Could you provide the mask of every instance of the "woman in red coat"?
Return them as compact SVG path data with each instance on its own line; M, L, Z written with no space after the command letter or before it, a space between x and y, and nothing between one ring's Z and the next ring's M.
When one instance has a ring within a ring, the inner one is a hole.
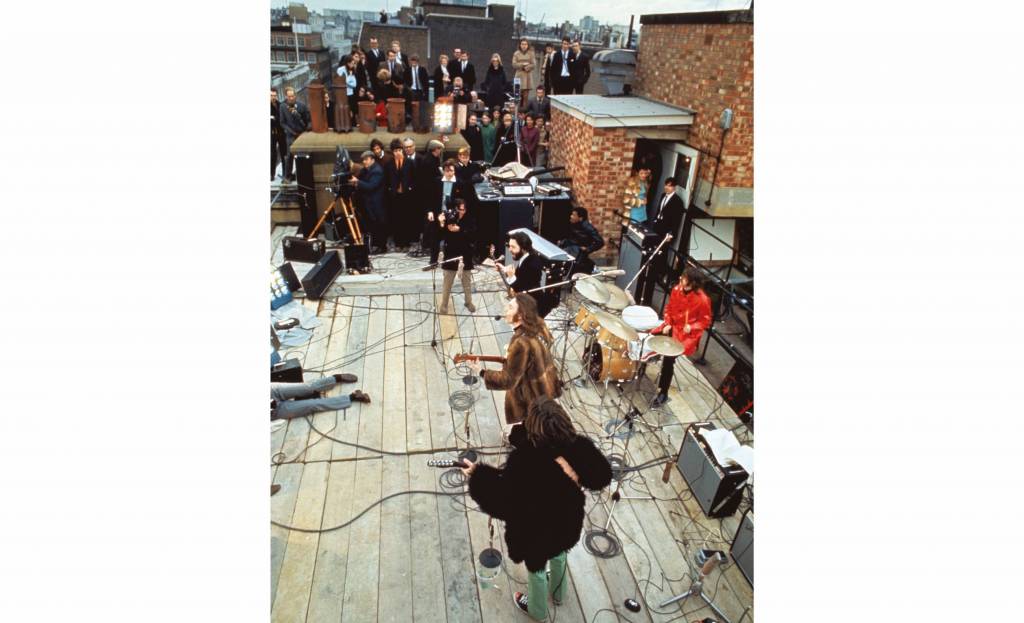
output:
M683 345L683 354L688 356L696 351L703 333L713 322L710 299L704 291L704 279L696 269L688 268L680 277L678 284L671 291L669 301L664 312L664 322L658 327L652 330L650 334L665 334L670 335ZM659 393L653 402L653 406L659 406L668 400L667 391L671 384L676 357L664 357L662 370L659 380Z

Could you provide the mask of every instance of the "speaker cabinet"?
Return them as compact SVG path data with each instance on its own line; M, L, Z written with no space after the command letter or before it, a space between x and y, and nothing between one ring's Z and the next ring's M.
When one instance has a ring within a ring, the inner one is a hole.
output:
M302 367L298 359L291 358L272 366L271 371L271 382L282 382L299 383L303 382L303 378Z
M754 523L752 511L748 510L743 515L730 549L730 554L745 578L753 588L754 576Z
M319 239L309 240L302 236L287 236L282 239L283 253L286 260L314 264L318 262L324 255L326 251L326 247L325 242Z
M658 238L656 234L641 224L631 223L622 229L621 243L617 268L623 269L626 273L616 278L615 282L618 287L626 289L627 284L637 276L633 286L629 291L638 304L649 305L653 294L654 276L650 270L638 276L639 272L657 246Z
M499 233L503 240L507 236L509 231L522 228L533 229L534 211L534 206L531 201L524 199L504 199L499 202Z
M736 510L742 498L742 485L746 482L748 475L745 470L737 466L722 467L715 459L701 436L701 431L709 431L716 428L711 422L698 422L688 426L679 454L677 467L704 513L710 518L731 516Z
M344 249L345 266L347 270L362 273L366 273L371 269L369 259L369 252L366 244L349 244Z
M314 300L320 299L324 293L341 273L343 269L340 255L336 250L325 254L309 272L302 278L302 285L306 292L307 298Z
M305 152L295 154L296 179L298 187L298 192L305 200L300 213L301 219L300 234L307 237L314 229L318 220L318 213L313 168L313 159L310 153Z

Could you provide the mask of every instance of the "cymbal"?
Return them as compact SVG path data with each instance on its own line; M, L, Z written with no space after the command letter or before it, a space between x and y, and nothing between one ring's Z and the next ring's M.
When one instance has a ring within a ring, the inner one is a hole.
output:
M684 350L682 344L673 338L668 336L653 336L647 339L645 344L647 348L662 356L671 357L677 356L682 354Z
M609 299L610 294L605 285L600 283L593 279L579 279L574 284L574 289L587 299L594 303L603 304Z
M628 294L621 288L612 283L607 283L603 286L609 291L609 299L603 304L608 308L613 310L620 311L633 303Z
M628 342L639 339L638 333L619 318L609 313L601 311L595 311L593 312L601 327L605 329L613 335Z

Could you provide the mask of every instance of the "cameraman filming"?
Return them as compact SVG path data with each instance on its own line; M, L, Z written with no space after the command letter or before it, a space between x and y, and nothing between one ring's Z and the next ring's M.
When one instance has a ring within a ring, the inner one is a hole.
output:
M471 273L473 269L473 235L475 231L475 221L468 215L465 200L461 198L451 200L455 210L442 213L438 218L439 225L443 228L444 252L446 261L461 256L461 282L463 287L465 307L472 313L476 311L472 301L472 280ZM448 301L456 275L460 268L460 262L447 262L443 267L443 289L442 302L439 312L443 314L448 312Z

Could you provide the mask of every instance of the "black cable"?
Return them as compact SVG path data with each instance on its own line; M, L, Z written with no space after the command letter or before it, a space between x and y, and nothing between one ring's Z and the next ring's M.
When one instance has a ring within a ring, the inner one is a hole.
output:
M381 504L385 501L402 495L417 494L427 494L441 496L453 496L464 495L468 492L442 492L426 490L409 490L398 492L382 497L346 522L328 528L312 529L295 527L272 520L270 524L292 531L307 533L326 533L342 529L350 525L375 507Z

